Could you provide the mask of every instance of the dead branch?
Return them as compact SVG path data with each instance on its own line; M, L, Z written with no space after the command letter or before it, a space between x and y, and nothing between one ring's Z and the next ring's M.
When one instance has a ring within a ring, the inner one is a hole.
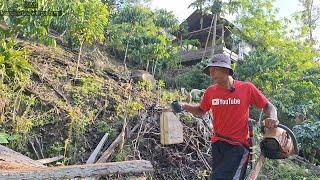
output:
M105 134L98 144L94 151L92 153L89 158L86 162L86 164L93 164L95 161L98 154L101 150L104 144L107 139L109 134L107 133L105 133Z
M37 157L37 159L40 159L39 155L36 149L35 150L34 142L30 139L32 138L28 137L28 140L30 144L31 145L33 150Z
M42 164L47 164L60 160L64 158L64 156L62 155L60 155L55 157L42 159L36 160L36 161L41 163Z

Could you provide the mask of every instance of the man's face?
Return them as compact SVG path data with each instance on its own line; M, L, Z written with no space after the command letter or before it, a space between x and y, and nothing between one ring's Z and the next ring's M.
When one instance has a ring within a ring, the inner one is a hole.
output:
M210 67L209 69L210 75L212 79L215 83L218 83L225 80L227 78L228 78L229 73L229 69L220 67Z

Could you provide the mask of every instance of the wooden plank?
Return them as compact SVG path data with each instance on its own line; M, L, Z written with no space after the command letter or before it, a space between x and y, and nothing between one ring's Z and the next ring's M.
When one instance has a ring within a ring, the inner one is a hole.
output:
M110 134L106 133L105 134L98 144L95 149L90 156L86 162L86 164L93 164L95 161L98 154L101 150L105 142L108 137L108 135Z
M41 163L34 160L17 152L13 151L13 150L1 145L0 146L0 160L3 162L11 162L17 164L19 164L19 166L38 167L46 167Z
M64 158L64 156L62 155L60 155L55 157L42 159L36 160L36 161L41 163L42 164L47 164L60 160Z
M25 170L24 169L16 170L0 170L0 179L7 179L5 180L12 179L58 179L75 178L88 177L98 175L103 175L112 174L119 173L117 174L132 173L136 173L149 172L153 171L153 167L150 161L140 160L136 160L132 161L128 161L108 163L93 164L79 165L74 165L58 167L46 168L37 168Z

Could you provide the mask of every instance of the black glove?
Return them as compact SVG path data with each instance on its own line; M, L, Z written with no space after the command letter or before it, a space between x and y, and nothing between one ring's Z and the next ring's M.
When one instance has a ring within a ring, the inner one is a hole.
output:
M181 103L177 101L173 101L171 104L171 109L172 107L173 112L178 113L179 113L183 111L183 108Z

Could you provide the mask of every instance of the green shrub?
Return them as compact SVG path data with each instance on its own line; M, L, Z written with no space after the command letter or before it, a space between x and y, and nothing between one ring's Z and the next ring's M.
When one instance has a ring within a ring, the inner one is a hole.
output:
M316 175L312 174L309 170L301 166L299 166L295 164L279 160L267 160L264 165L261 172L260 171L260 175L266 175L269 179L276 180L280 179L283 180L295 180L308 179L313 180L318 179Z
M314 120L309 120L311 121L307 121L300 125L294 126L293 130L298 141L301 146L301 149L305 157L306 158L313 163L320 164L320 159L319 154L317 158L316 154L320 152L320 121Z

